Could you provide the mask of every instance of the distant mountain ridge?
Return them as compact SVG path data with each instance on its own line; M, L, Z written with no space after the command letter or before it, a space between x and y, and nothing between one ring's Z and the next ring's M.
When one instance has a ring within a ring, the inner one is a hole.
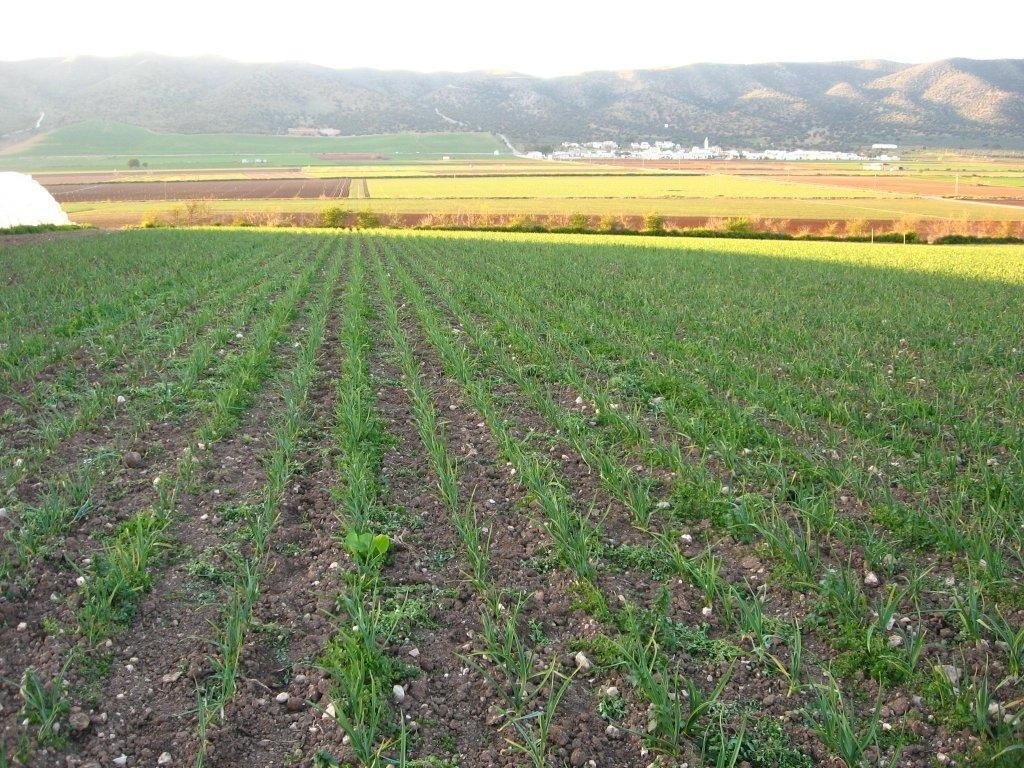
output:
M876 142L931 145L1024 147L1024 60L949 60L911 65L885 61L740 65L698 64L671 69L592 73L548 79L512 74L336 70L308 64L246 64L220 59L139 55L122 58L47 59L0 63L0 135L6 143L32 136L41 113L43 131L90 119L127 123L158 131L192 133L285 133L288 129L325 126L350 134L410 131L481 130L504 134L524 149L564 141L658 139L697 143L705 136L722 145L850 148Z

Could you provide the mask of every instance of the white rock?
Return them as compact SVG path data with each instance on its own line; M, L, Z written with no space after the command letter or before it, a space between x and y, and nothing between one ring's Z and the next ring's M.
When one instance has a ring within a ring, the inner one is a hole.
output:
M397 684L393 686L393 701L396 703L402 703L404 700L406 695L404 687Z
M879 579L877 575L872 571L868 571L864 577L864 582L865 586L873 587L879 585Z
M290 694L286 691L283 691L276 695L275 700L278 703L282 704L286 704L290 698Z
M681 542L685 544L690 544L694 541L692 535L688 534L682 534L680 538Z
M705 617L709 617L713 614L713 610L711 606L706 606L702 608L702 615Z
M903 637L897 634L891 634L888 639L890 648L896 648L900 647L903 643Z
M121 755L113 759L114 765L122 767L127 765L128 756L123 753Z
M605 695L610 698L616 698L619 694L619 689L615 686L610 686L605 689Z
M118 405L126 403L126 398L122 395L118 395L116 400Z
M20 632L23 631L27 630L28 626L26 622L23 621L18 623L16 630Z
M409 655L414 658L415 658L419 657L420 653L419 649L417 648L413 648L409 651Z
M945 664L940 667L942 672L948 681L953 685L957 685L961 676L960 670L951 665Z
M161 753L157 761L158 765L169 765L172 761L172 755L166 751Z
M668 509L671 507L671 503L669 501L663 500L656 503L655 507L660 510Z
M574 658L577 668L585 672L589 671L592 667L592 663L582 651L581 651L576 654Z
M336 705L332 702L326 707L322 716L322 719L334 719L336 716Z

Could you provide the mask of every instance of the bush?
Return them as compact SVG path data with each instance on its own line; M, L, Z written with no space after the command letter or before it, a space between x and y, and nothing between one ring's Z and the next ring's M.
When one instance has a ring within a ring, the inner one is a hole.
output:
M643 233L657 235L662 235L666 234L664 217L660 214L652 213L645 217Z
M349 212L341 207L334 206L325 209L321 212L319 226L327 228L339 228L347 226L347 222L349 217Z
M361 229L374 228L378 228L382 226L381 221L378 215L371 211L359 211L356 216L356 227Z
M577 213L570 216L568 229L572 232L579 233L587 232L589 225L589 219L585 214Z

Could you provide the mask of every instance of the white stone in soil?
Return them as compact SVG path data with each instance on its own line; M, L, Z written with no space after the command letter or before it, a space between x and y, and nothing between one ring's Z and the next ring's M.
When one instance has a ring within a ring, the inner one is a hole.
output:
M404 687L397 684L393 686L393 701L396 703L402 703L404 700L406 695Z
M291 696L287 691L283 691L276 695L275 700L278 703L282 704L286 704Z
M157 761L158 765L169 765L172 761L172 756L169 752L165 751L160 754Z

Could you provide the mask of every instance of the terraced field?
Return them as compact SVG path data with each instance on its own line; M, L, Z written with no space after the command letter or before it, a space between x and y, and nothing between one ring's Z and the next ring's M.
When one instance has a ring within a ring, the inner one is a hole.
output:
M397 234L155 230L40 241L0 239L0 475L6 495L0 529L0 765L619 766L1016 766L1024 756L1024 549L1024 331L1024 253L1014 247L956 247L413 233Z

